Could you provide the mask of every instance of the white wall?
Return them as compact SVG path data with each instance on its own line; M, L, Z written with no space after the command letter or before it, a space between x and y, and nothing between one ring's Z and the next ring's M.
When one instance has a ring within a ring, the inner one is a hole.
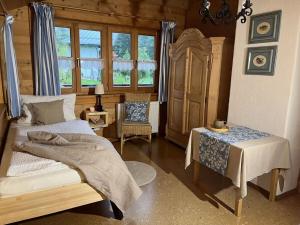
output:
M289 139L291 146L293 168L285 174L285 184L283 192L296 188L298 179L300 160L300 90L300 54L300 12L300 0L253 0L253 6L254 14L257 14L282 9L282 15L279 42L255 44L248 45L248 39L250 20L245 24L237 23L232 75L232 80L229 107L228 121L234 123L265 131ZM264 46L277 45L278 49L274 76L245 75L246 52L248 47ZM256 181L263 188L268 189L269 183L269 176L263 176ZM240 0L240 8L242 2L245 0Z

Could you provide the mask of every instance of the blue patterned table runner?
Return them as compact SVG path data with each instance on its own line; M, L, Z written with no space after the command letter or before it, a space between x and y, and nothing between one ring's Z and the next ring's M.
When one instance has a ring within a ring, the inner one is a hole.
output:
M240 126L236 126L234 127L230 127L229 131L225 133L219 133L211 131L201 132L200 135L200 144L199 148L200 150L200 163L221 174L224 175L227 168L228 163L229 153L230 144L246 141L259 139L270 136L270 134L251 129L246 127Z

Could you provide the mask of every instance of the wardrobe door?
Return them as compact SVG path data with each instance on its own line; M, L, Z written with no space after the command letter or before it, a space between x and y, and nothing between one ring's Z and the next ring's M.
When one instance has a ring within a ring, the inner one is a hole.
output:
M184 125L184 134L189 134L193 128L205 126L205 104L207 88L208 77L210 70L209 65L210 59L210 55L206 54L202 49L192 48L188 48L188 52L189 58L187 79L186 98L186 115Z
M181 134L183 133L185 117L185 106L184 108L185 102L186 76L187 53L185 49L184 51L176 52L176 55L171 56L171 67L169 89L169 101L168 106L169 104L168 119L168 129L172 129L172 133L176 133Z

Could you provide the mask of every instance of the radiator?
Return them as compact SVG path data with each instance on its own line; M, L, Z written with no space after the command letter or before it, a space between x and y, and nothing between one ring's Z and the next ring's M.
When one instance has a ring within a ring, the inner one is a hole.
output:
M151 122L152 128L152 133L158 133L159 127L159 102L157 101L152 101L151 103L150 101L149 119L150 124ZM124 104L122 103L120 103L116 105L117 119L117 132L119 139L121 136L121 113L124 109Z

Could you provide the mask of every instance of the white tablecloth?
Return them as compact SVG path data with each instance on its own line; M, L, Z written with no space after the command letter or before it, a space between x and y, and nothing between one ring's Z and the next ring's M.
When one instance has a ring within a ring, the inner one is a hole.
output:
M277 168L282 169L289 169L291 165L289 142L283 138L275 136L270 136L259 139L230 144L230 150L227 169L225 175L232 180L233 184L241 190L241 197L244 198L247 194L247 181L250 181L259 176L269 172L273 169ZM188 145L186 151L185 169L191 164L192 160L199 162L200 157L199 154L199 145L200 133L208 130L204 128L194 128L191 132Z

